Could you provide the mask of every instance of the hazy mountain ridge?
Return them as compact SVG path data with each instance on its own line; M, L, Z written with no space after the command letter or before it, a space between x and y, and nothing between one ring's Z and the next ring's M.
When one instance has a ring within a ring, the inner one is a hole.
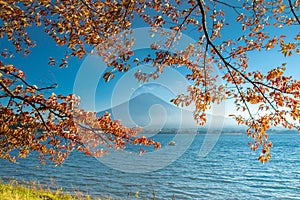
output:
M109 109L102 111L97 113L98 116L102 115L106 112L111 113L112 118L115 119L121 120L123 124L130 127L135 126L139 126L146 130L159 130L164 129L162 130L176 129L174 130L183 129L202 129L213 128L216 124L220 128L220 123L224 122L224 127L228 128L232 128L234 125L234 120L230 118L220 116L216 116L207 114L207 124L203 127L197 125L193 117L193 112L176 106L170 103L165 101L158 97L150 93L143 93L133 98L126 102Z

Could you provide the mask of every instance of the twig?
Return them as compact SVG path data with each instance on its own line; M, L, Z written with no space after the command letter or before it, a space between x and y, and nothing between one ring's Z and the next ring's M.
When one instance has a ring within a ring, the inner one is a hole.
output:
M169 51L173 44L179 32L180 30L181 32L182 27L185 23L189 16L190 16L197 6L196 4L190 11L184 18L184 19L180 25L179 26L177 30L176 29L176 33L173 39L168 48L168 52Z
M224 2L217 0L213 0L213 1L224 5L231 8L238 14L240 14L240 12L236 9L242 9L242 7L238 6L234 6Z

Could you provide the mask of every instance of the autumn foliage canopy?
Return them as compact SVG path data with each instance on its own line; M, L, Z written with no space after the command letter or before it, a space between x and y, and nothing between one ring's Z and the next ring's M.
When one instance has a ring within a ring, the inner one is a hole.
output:
M13 50L0 45L0 157L13 161L18 157L25 157L32 151L39 152L41 161L51 160L56 164L63 162L70 152L76 149L84 152L89 155L101 156L106 152L95 147L102 145L117 149L126 147L126 143L152 145L156 148L160 147L159 143L147 138L137 136L138 129L125 127L118 120L112 120L109 114L99 117L95 113L80 109L80 98L74 94L66 95L56 94L46 95L45 91L55 91L56 84L42 87L27 82L24 72L7 62L7 58L19 54L26 56L35 45L30 36L28 30L33 27L42 29L59 45L68 49L64 57L57 61L49 55L49 66L66 67L70 57L82 58L91 52L103 57L108 69L103 78L108 81L113 78L115 73L122 73L138 64L145 63L153 65L153 72L149 73L139 71L134 75L140 82L158 78L165 68L185 68L190 72L185 78L192 83L184 94L178 94L177 98L170 100L177 106L195 105L194 118L202 126L206 121L206 112L213 104L232 99L238 111L246 114L232 115L236 122L248 126L247 133L254 140L248 144L251 150L261 149L258 159L262 162L268 161L271 157L272 142L268 140L268 130L273 126L282 126L289 129L295 128L300 132L300 106L299 101L300 81L284 74L287 67L294 67L282 62L265 72L252 70L249 61L251 52L273 51L285 57L299 57L300 39L299 0L274 1L260 0L235 1L215 0L191 0L187 1L151 0L122 0L118 1L82 0L0 0L0 40L7 40L14 46ZM162 28L172 30L165 42L152 44L150 47L155 53L142 58L136 58L131 48L135 40L126 38L137 21L151 27L154 34ZM180 41L181 34L194 29L198 38L197 43L187 45L184 50L170 50L176 41ZM298 26L298 31L289 36L278 34L278 30L282 30ZM217 75L210 73L216 65L225 83L219 86L216 81ZM234 29L238 32L229 38L225 36Z

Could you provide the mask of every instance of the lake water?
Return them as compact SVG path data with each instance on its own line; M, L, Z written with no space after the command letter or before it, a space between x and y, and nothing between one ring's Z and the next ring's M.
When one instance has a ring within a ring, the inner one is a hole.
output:
M52 185L52 187L62 187L66 190L71 192L77 190L88 193L93 197L100 197L110 196L121 199L136 199L135 193L139 191L139 198L148 199L152 197L155 190L157 199L172 199L173 194L176 199L300 199L300 134L274 134L269 136L275 146L272 149L273 156L270 162L263 164L257 161L258 152L251 152L247 145L249 140L246 135L228 134L222 134L213 149L206 157L202 158L197 155L205 135L197 135L190 146L181 157L167 166L155 171L140 173L130 173L124 172L108 167L97 159L77 153L72 154L62 167L42 166L35 168L38 164L36 157L20 160L18 164L13 164L4 160L0 160L0 178L5 181L12 177L19 179L38 181L44 184L54 182L57 186ZM162 134L156 137L162 141L168 141L175 136ZM176 145L171 148L177 148Z

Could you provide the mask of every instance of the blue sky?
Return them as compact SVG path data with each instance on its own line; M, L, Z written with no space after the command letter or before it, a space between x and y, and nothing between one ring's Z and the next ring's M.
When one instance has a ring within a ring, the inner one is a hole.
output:
M154 93L168 102L171 98L175 97L175 90L184 88L186 84L183 79L174 80L174 77L180 76L179 74L170 76L167 74L157 81L161 83L163 78L166 82L160 87L154 84L141 85L135 79L131 78L134 71L130 71L126 74L122 73L117 75L116 78L106 84L101 77L105 67L100 58L92 57L88 55L82 59L72 58L68 60L69 64L68 68L64 68L52 67L47 64L50 56L58 60L63 57L66 48L57 46L48 35L47 36L41 28L34 27L29 29L29 33L32 39L36 41L37 45L26 58L16 53L15 58L5 60L6 64L10 63L21 69L25 72L28 81L33 84L40 85L48 85L54 83L58 83L58 88L53 92L66 95L74 92L79 85L76 86L76 81L78 77L78 73L85 65L89 65L90 69L88 73L79 76L85 78L79 81L82 90L86 90L90 94L95 97L95 106L88 101L83 102L85 108L90 108L98 111L109 108L113 104L121 103L121 99L125 100L121 94L115 94L116 88L125 88L124 91L132 89L130 94L126 93L125 98L130 98L138 94L147 92ZM270 51L254 52L250 53L249 70L260 70L265 72L277 66L284 62L288 62L286 74L291 75L296 79L300 78L300 65L299 58L296 56L286 58L281 54L278 53L278 49L274 49ZM287 34L286 35L295 36L299 29L297 26L292 26L287 29L282 29L275 31L271 29L273 35ZM232 35L239 35L241 32L238 27L235 25L225 29L223 37L225 39L232 37ZM184 32L190 38L196 40L199 36L197 32L188 30ZM147 48L134 51L136 56L147 54L148 50ZM11 48L11 46L7 41L2 40L0 45L1 49L6 47ZM137 20L133 27L137 28L145 26ZM230 17L235 17L235 13L229 12L228 20L231 24ZM136 42L140 43L146 38L142 37L136 39ZM232 111L231 105L229 104L228 110ZM128 86L135 83L135 86ZM116 102L112 99L118 99ZM130 80L130 84L126 80ZM180 88L179 85L183 86Z

